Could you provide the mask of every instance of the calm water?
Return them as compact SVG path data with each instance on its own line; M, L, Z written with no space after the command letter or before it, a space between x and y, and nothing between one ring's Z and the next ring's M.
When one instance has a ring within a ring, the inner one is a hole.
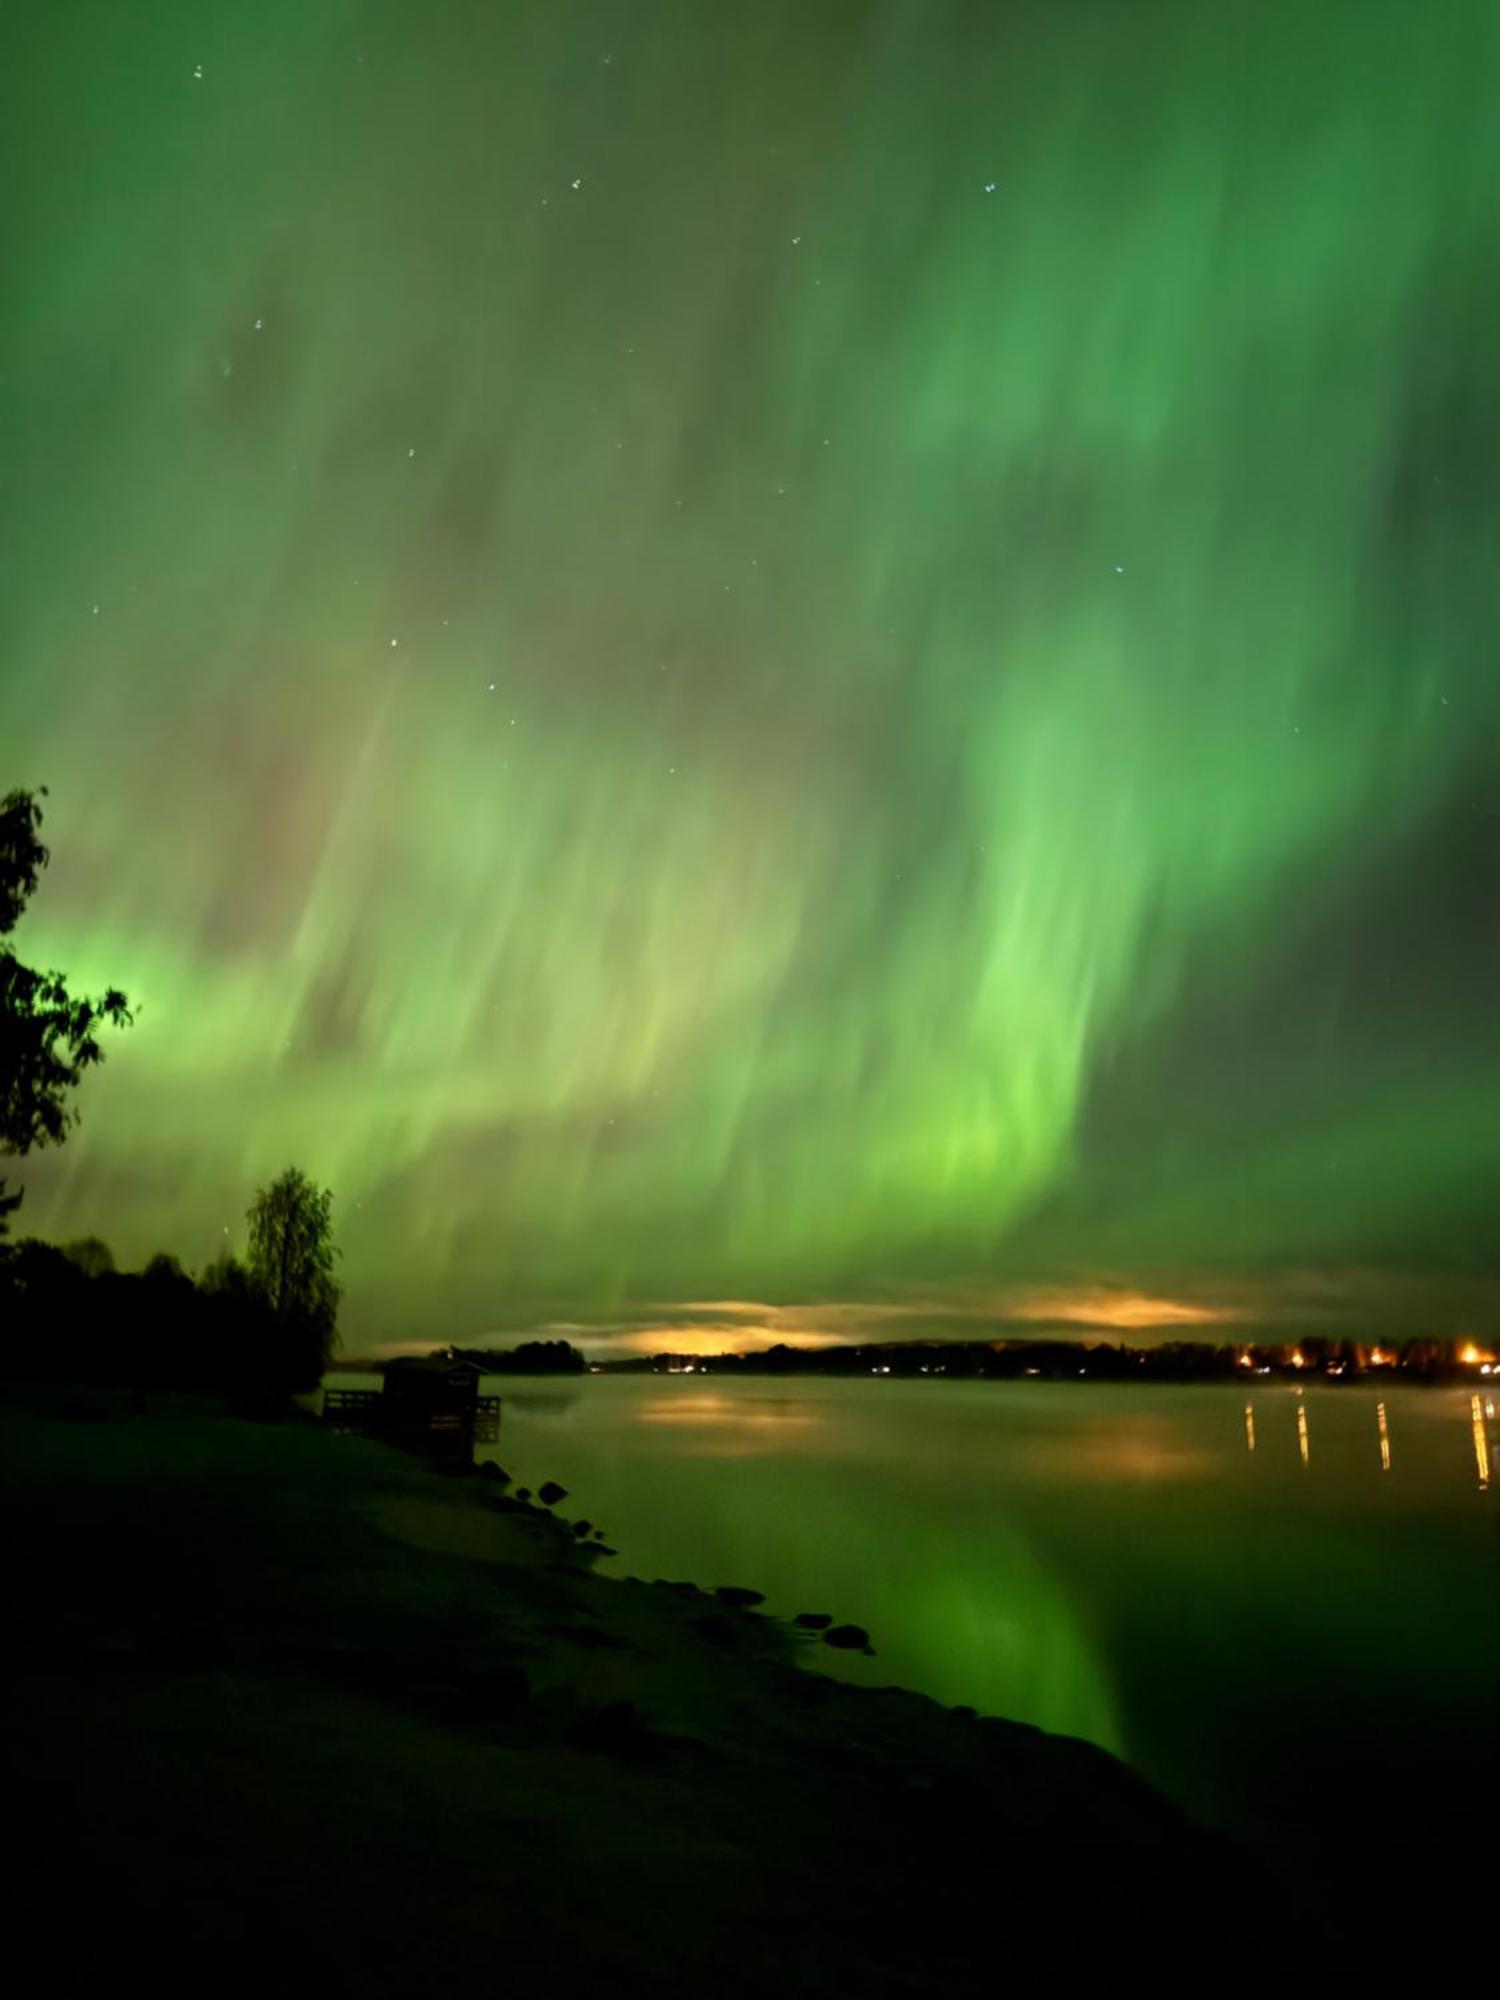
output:
M523 1485L557 1477L571 1492L563 1511L603 1524L621 1555L610 1570L757 1586L773 1611L823 1610L869 1627L879 1654L873 1661L815 1649L818 1667L1092 1738L1125 1756L1203 1816L1271 1832L1354 1831L1375 1853L1478 1833L1496 1799L1495 1715L1500 1687L1500 1475L1499 1391L1295 1389L754 1380L653 1376L490 1382L505 1399L499 1458Z

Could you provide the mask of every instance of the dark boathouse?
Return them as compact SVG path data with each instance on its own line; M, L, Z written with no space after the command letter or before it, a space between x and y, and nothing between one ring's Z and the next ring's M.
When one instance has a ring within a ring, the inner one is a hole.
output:
M333 1428L378 1436L392 1443L423 1451L471 1453L475 1443L493 1443L498 1437L501 1398L479 1394L481 1371L476 1364L440 1354L395 1359L385 1364L381 1391L327 1389L324 1395L324 1418Z

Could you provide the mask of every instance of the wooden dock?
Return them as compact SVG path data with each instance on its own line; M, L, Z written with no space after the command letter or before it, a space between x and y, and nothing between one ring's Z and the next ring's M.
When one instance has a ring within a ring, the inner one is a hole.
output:
M420 1415L391 1409L389 1398L374 1390L324 1389L322 1419L335 1431L380 1437L409 1446L428 1440L437 1447L465 1440L473 1445L498 1442L502 1398L490 1395L477 1395L464 1407L438 1408Z

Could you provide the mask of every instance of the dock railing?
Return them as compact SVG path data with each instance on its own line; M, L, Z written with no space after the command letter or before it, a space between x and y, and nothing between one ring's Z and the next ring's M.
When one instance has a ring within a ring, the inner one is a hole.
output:
M502 1398L491 1395L476 1396L471 1411L463 1408L439 1409L426 1416L391 1412L381 1392L368 1390L324 1389L323 1420L336 1430L389 1432L393 1435L464 1434L477 1444L498 1442Z
M382 1398L379 1392L366 1390L325 1389L323 1400L323 1418L332 1428L346 1430L365 1430L378 1423Z

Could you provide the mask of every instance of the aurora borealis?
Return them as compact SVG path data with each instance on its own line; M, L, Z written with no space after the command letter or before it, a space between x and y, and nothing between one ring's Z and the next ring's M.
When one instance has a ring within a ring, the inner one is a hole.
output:
M140 1015L87 1086L68 1147L27 1161L25 1228L206 1259L288 1160L333 1186L355 1338L682 1312L672 1301L885 1302L1087 1281L1197 1299L1355 1269L1483 1289L1493 1256L1496 1177L1495 665L1500 14L1487 1L767 0L767 4L266 0L255 6L20 0L0 30L10 240L0 339L5 439L0 787L46 784L52 865L16 943L82 985L123 985Z

